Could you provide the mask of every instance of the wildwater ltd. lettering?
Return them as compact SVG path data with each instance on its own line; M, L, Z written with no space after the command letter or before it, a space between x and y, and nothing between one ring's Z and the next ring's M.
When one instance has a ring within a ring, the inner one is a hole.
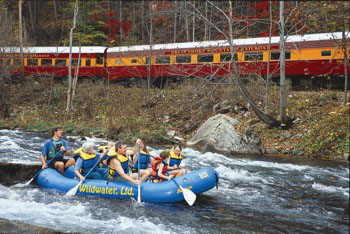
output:
M108 186L106 187L101 187L94 185L93 186L89 185L80 185L79 190L82 193L99 194L116 195L120 194L122 196L134 196L133 189L132 187L126 187L122 186L120 189L120 191L118 194L118 188L109 188Z

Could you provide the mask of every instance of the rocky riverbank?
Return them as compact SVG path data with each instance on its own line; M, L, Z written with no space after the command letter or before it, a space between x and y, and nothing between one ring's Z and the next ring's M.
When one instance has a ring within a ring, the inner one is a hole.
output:
M93 82L87 80L79 82L73 104L73 110L67 114L65 111L67 86L65 81L56 81L48 79L40 79L34 82L30 80L12 83L9 87L11 96L8 97L9 113L0 119L0 128L6 128L48 132L51 127L55 125L63 126L65 133L73 135L105 137L112 140L124 139L131 144L138 138L142 138L149 144L171 144L178 142L185 144L202 124L211 117L219 113L225 114L238 120L237 131L244 133L248 128L258 134L265 148L265 153L274 154L316 157L326 159L348 159L350 148L349 144L350 138L349 130L350 106L344 107L342 99L343 91L332 90L300 91L289 90L287 100L287 115L294 119L293 124L290 129L270 128L259 120L234 85L220 85L212 83L204 83L198 80L190 80L180 83L170 83L163 89L153 88L148 90L145 84L141 82L125 86L120 84L101 81ZM247 87L261 111L265 108L264 86L258 80L248 83ZM269 92L268 112L277 119L279 114L279 88L272 85Z

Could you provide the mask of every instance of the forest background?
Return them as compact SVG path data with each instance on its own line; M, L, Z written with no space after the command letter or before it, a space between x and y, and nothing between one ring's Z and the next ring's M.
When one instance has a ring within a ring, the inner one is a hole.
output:
M132 144L136 138L142 138L149 144L167 144L190 139L201 124L216 113L217 105L224 102L233 106L227 114L240 120L239 132L249 127L259 134L268 153L274 153L312 156L331 159L348 159L350 149L349 118L349 101L342 91L323 87L300 90L287 89L287 114L292 123L288 128L269 126L256 116L235 83L226 79L211 81L202 77L174 83L169 82L164 88L160 89L141 79L127 85L103 80L82 80L78 83L72 109L67 113L66 106L68 80L57 80L52 77L29 77L19 80L9 79L3 67L1 77L0 98L1 112L0 127L22 129L32 131L48 131L54 125L61 124L67 134L92 135L114 139L125 139ZM76 26L72 35L72 46L114 46L184 42L227 39L231 36L237 38L276 36L280 35L280 1L231 1L231 7L228 1L43 1L26 0L12 1L0 0L0 48L12 46L19 47L21 42L25 46L70 46L70 34L74 21L74 12L76 12ZM285 1L284 11L286 35L331 32L349 32L349 1ZM251 77L252 82L248 82L246 87L257 107L267 114L279 119L279 86L258 77ZM168 132L175 131L176 138Z

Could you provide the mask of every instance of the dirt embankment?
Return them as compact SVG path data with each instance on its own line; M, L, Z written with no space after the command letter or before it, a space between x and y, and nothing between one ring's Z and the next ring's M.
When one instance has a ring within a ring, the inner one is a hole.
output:
M163 89L153 88L148 90L146 84L141 82L125 86L118 83L99 81L94 82L87 80L80 81L77 88L72 111L66 113L67 86L66 81L56 81L48 79L40 79L34 82L29 79L22 82L16 82L4 87L11 91L5 101L10 105L10 116L0 118L0 127L15 128L32 131L49 131L52 126L61 125L67 134L86 135L92 135L114 139L125 139L129 143L133 143L136 138L143 138L149 144L171 144L174 139L166 134L171 130L176 132L176 136L183 138L185 141L191 138L200 125L204 123L211 116L215 115L214 106L223 102L230 106L226 114L240 121L239 131L249 127L259 134L268 153L288 154L310 156L329 159L347 159L350 149L349 143L350 139L349 130L350 106L344 107L342 99L343 91L330 90L298 91L289 90L287 100L287 115L294 118L294 123L287 131L280 128L270 128L258 119L247 103L233 84L208 83L201 80L190 80L180 83L170 83ZM264 110L266 101L264 86L259 79L248 83L247 87L258 107ZM273 85L269 89L268 104L268 113L278 119L279 114L279 88Z

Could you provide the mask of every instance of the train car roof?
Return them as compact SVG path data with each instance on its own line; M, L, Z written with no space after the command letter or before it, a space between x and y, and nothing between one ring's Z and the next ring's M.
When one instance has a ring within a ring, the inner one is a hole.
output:
M179 49L211 47L228 47L229 45L228 40L218 40L216 41L189 42L180 43L158 44L153 45L152 48L154 50L162 50ZM296 42L309 41L313 41L341 39L343 34L340 32L336 32L334 33L326 33L310 34L306 34L302 36L300 35L292 35L287 37L287 42L291 43ZM269 43L269 37L261 37L259 38L253 38L237 39L233 40L233 44L237 46L267 44ZM132 46L112 47L107 50L108 53L113 52L124 52L150 50L151 45L140 45L138 46ZM271 44L279 43L280 39L279 35L271 38ZM349 32L347 32L347 37L349 37Z
M69 53L70 51L70 47L24 47L23 49L23 53L47 53L54 54ZM81 49L81 53L104 53L104 52L107 47L97 46L82 46ZM18 47L0 47L0 53L20 53L20 48ZM75 46L73 47L72 48L72 53L79 53L79 47Z

